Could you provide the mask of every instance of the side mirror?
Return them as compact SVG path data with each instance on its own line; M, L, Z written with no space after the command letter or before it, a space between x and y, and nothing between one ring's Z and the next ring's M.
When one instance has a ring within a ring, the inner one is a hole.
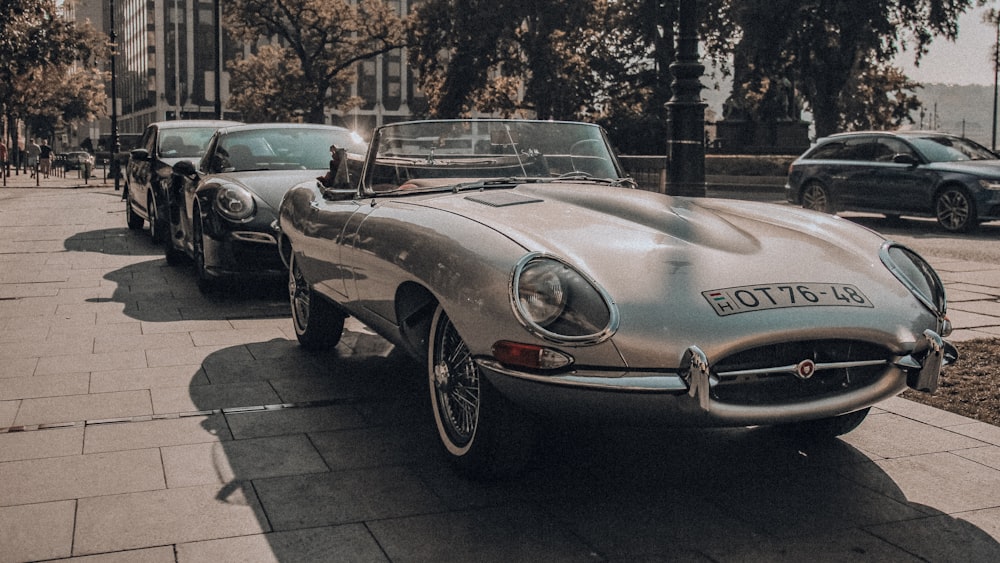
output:
M130 157L137 161L149 161L149 154L147 150L143 148L138 148L130 151Z
M197 177L197 171L193 163L188 160L182 160L173 165L173 169L174 173L187 178L193 179Z
M911 166L915 166L919 164L919 162L913 155L909 154L902 153L900 154L896 154L893 158L893 162L897 164L903 164Z

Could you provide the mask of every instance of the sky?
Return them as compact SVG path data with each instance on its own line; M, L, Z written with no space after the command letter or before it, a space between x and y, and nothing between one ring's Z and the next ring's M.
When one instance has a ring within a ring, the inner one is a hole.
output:
M960 17L958 38L954 43L939 37L935 38L928 53L922 57L919 68L913 65L913 51L907 51L896 58L897 65L903 68L909 77L917 82L929 84L934 83L965 85L971 84L992 85L994 81L994 71L991 50L996 41L996 26L982 22L983 14L989 9L989 6L967 12ZM992 2L996 8L997 2Z

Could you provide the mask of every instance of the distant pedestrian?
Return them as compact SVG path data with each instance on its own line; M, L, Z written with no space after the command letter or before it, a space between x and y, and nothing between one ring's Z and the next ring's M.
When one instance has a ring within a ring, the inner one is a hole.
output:
M31 139L26 149L27 157L27 164L31 172L31 177L34 177L37 169L39 156L41 151L40 146L36 143L35 139Z
M0 175L6 174L8 156L8 152L6 144L0 138Z
M52 148L44 139L39 148L40 149L39 156L39 174L43 174L45 178L49 178L51 167Z

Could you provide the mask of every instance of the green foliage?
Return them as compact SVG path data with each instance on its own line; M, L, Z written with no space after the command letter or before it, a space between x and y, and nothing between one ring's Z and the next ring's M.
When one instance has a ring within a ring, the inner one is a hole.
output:
M818 136L858 126L887 127L898 125L916 102L912 93L917 86L888 64L905 47L911 48L919 59L935 37L954 38L957 33L957 17L981 0L720 0L720 20L728 32L715 34L707 45L712 59L719 60L733 53L734 90L730 105L753 119L773 117L773 108L767 107L775 98L774 86L788 81L795 86L814 116Z
M254 54L232 65L231 89L237 93L229 104L248 115L258 115L267 121L289 119L290 112L301 111L307 121L322 122L325 107L345 109L353 102L349 89L354 80L357 63L404 46L404 22L391 5L383 0L363 0L353 3L342 0L233 0L223 3L227 29L237 37L259 47ZM264 49L264 37L278 40Z
M673 52L674 4L657 0L582 0L574 2L539 2L531 0L426 0L416 6L410 34L410 59L434 116L453 117L480 111L509 115L529 113L537 118L603 120L615 115L634 120L648 112L662 120L662 105L669 97L669 79L665 70Z
M89 63L93 57L104 57L108 51L106 39L89 25L65 20L58 16L55 0L0 0L0 12L6 15L0 19L0 98L8 115L17 115L29 119L40 134L52 131L60 123L91 118L101 111L104 105L103 76L91 67L74 68L74 63Z

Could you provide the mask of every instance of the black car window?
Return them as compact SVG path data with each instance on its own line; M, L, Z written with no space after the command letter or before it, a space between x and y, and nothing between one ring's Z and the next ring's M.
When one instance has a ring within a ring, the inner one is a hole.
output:
M914 151L905 143L897 139L886 137L878 139L875 151L875 160L881 162L892 162L897 155L907 155L916 158Z
M831 141L818 147L808 158L812 159L835 160L870 161L875 159L875 142L873 138L869 137L857 137L841 140Z
M834 160L845 159L844 152L844 143L841 141L831 141L817 147L807 158L811 160Z
M911 141L929 162L948 162L970 160L993 160L999 158L995 154L978 144L963 138L940 135L941 136L914 137Z

